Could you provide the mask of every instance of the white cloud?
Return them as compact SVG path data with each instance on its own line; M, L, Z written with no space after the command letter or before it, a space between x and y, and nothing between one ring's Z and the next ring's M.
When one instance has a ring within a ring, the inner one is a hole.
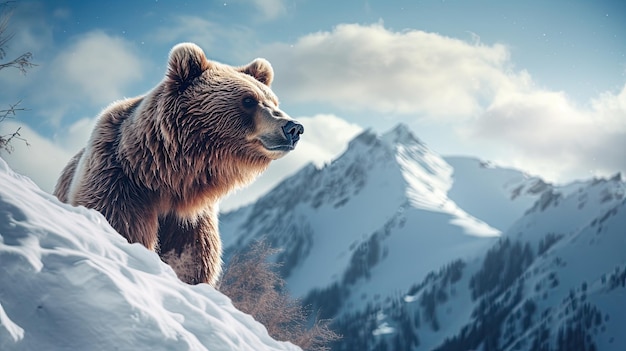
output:
M381 23L368 26L353 24L341 24L331 32L320 32L304 36L293 45L278 43L266 47L261 53L272 62L277 71L276 88L285 92L282 99L293 99L298 101L329 103L342 110L375 111L380 113L417 114L432 117L451 116L455 117L476 115L481 109L481 102L493 95L499 86L511 79L519 79L508 71L509 61L509 51L504 45L496 44L489 47L478 42L470 43L437 34L414 30L395 32L385 29Z
M14 77L3 73L1 82L6 86L13 86L26 97L20 106L28 107L29 112L23 112L18 120L28 118L44 125L52 126L57 133L45 137L26 124L13 121L4 121L0 126L0 133L4 135L20 128L20 133L27 141L29 146L16 139L12 144L15 150L10 154L3 153L2 157L15 169L33 179L42 189L51 192L62 169L69 160L80 148L84 147L91 133L98 111L112 102L123 97L130 86L142 79L147 63L139 58L131 44L123 38L108 35L100 31L93 31L76 37L71 45L60 49L58 55L51 58L48 64L42 62L25 77ZM38 30L36 35L31 35L32 29L19 37L32 45L52 47L45 30ZM92 111L93 118L76 119L68 113L77 111ZM15 96L9 96L6 103L15 103ZM68 125L68 120L74 120Z
M292 153L290 159L298 168L312 161L316 166L321 167L333 159L345 150L348 142L359 133L363 130L361 127L331 114L319 114L312 117L301 117L296 119L304 126L305 132L296 149Z
M292 174L308 163L314 163L318 168L331 161L344 151L349 141L363 130L360 126L348 122L334 115L326 114L322 114L311 117L301 117L296 119L303 124L305 130L300 141L295 150L283 158L273 162L268 169L251 185L232 194L222 201L221 210L230 210L251 202L274 187L287 176Z
M75 99L87 98L93 105L102 106L123 97L126 88L143 78L145 64L137 55L132 45L122 38L108 35L100 31L93 31L80 36L69 48L62 50L52 63L50 68L52 83L57 84L58 93L64 97L71 96Z
M13 169L30 178L42 189L51 193L62 170L70 159L81 149L86 145L97 118L89 119L85 118L77 121L61 130L52 138L45 137L35 131L27 125L10 120L3 121L0 125L0 135L7 135L19 129L20 136L23 140L14 139L10 144L13 150L10 154L3 151L1 156Z
M13 71L1 72L0 83L14 87L6 96L0 97L0 103L5 104L14 103L19 100L23 100L22 106L26 107L31 111L22 115L21 119L29 119L34 123L57 127L86 114L95 117L98 111L114 101L129 96L134 96L139 94L135 85L141 84L144 74L153 63L141 59L132 44L123 38L109 35L100 31L93 31L74 38L70 45L59 48L49 45L53 54L49 54L50 58L44 62L36 60L37 66L30 70L26 76L19 76Z
M468 125L462 132L470 140L480 140L499 151L494 153L501 163L511 164L541 175L551 180L562 181L594 175L606 176L619 171L626 171L626 158L624 152L626 148L626 84L619 94L605 93L593 101L590 107L581 107L572 102L564 93L539 90L524 92L510 93L495 99L490 107L473 123Z
M261 53L271 61L276 71L275 89L283 100L334 105L337 111L358 112L363 123L378 123L381 117L392 116L415 127L433 125L447 126L449 133L458 136L457 154L470 149L478 151L478 156L490 158L504 165L518 167L544 176L550 180L562 181L593 175L605 175L626 170L626 159L623 152L626 148L626 88L617 94L606 92L586 106L574 103L564 92L551 91L536 84L528 71L515 69L507 46L501 44L485 45L475 35L470 42L416 30L392 31L379 24L368 25L342 24L328 32L320 32L303 36L293 44L275 43L264 48Z
M60 130L54 135L53 139L55 143L65 150L68 150L74 153L86 146L97 120L97 116L93 118L83 118L76 121L62 130Z
M55 142L40 135L27 126L16 123L12 121L4 121L0 126L0 135L5 135L13 132L21 127L20 132L21 137L27 141L28 145L21 141L14 139L11 144L13 148L13 152L9 154L3 152L1 157L17 172L29 177L41 188L46 191L51 193L62 170L65 165L73 155L73 153L61 147Z

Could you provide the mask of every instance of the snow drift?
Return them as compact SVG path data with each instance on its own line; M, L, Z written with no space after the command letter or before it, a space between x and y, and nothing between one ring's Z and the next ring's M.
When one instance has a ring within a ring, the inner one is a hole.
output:
M227 297L205 284L190 286L179 281L172 269L161 261L157 255L138 244L130 244L110 227L105 218L97 211L74 207L61 203L53 196L44 192L28 179L15 173L0 158L0 350L104 350L127 349L172 350L299 350L294 345L273 340L262 325L249 316L235 309Z

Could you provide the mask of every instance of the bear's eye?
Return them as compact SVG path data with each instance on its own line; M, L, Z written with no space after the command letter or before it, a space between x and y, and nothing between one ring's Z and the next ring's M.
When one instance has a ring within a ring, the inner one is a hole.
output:
M250 97L246 97L242 100L242 104L246 109L250 109L257 105L258 103L254 98Z

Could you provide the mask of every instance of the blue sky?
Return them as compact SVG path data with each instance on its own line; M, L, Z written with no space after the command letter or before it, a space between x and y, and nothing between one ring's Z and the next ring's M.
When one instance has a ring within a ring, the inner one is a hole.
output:
M626 170L626 1L546 1L442 0L404 1L245 0L227 1L16 1L10 28L15 35L7 52L9 58L27 50L33 53L37 66L25 76L10 70L0 71L0 103L3 107L20 100L28 109L0 127L3 134L21 126L29 147L16 143L12 155L2 155L15 169L32 177L42 188L51 191L58 174L69 158L85 144L98 112L115 100L142 94L158 83L164 74L169 49L178 42L193 41L200 45L210 59L240 66L261 55L273 63L276 76L273 88L281 100L282 109L305 124L306 133L298 150L274 165L256 184L226 201L227 208L250 200L309 161L322 165L343 149L347 140L364 128L382 132L401 122L406 124L435 151L444 155L469 155L516 167L558 183Z

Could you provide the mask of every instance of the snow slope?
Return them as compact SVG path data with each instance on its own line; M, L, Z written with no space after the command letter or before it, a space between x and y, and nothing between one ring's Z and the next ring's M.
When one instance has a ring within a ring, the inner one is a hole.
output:
M558 187L544 193L528 211L516 221L488 251L476 260L458 260L442 267L408 289L386 301L375 301L362 310L341 317L334 324L345 336L335 350L349 350L354 347L364 350L384 349L423 350L625 350L626 344L623 328L626 323L626 226L626 184L617 176L610 179L597 179L568 185L562 193Z
M59 203L56 198L38 189L30 180L11 171L4 160L0 159L0 350L213 350L298 350L296 346L271 339L263 326L234 308L228 298L207 285L190 286L179 281L172 270L154 253L137 244L131 245L111 228L98 212Z
M539 178L531 176L514 169L496 167L477 159L466 157L444 157L445 160L453 170L451 189L446 193L448 197L467 212L503 232L527 210L532 206L542 192L553 187Z
M626 336L623 332L626 321L626 287L623 280L626 275L626 200L624 196L625 185L617 180L603 180L589 184L570 196L566 196L557 204L552 204L543 211L533 211L521 219L512 229L511 236L525 242L535 242L541 234L556 233L563 236L528 267L525 298L535 301L539 312L535 329L542 327L551 331L554 345L558 330L578 321L571 319L585 304L592 307L601 317L601 321L593 321L593 328L588 328L598 350L626 350ZM521 337L508 348L516 346L521 349L532 350L531 345ZM622 282L612 286L610 277L614 274L621 275ZM588 200L587 206L580 206L580 199L582 194ZM602 193L613 195L609 197L594 197ZM531 330L527 336L535 335L537 330Z

